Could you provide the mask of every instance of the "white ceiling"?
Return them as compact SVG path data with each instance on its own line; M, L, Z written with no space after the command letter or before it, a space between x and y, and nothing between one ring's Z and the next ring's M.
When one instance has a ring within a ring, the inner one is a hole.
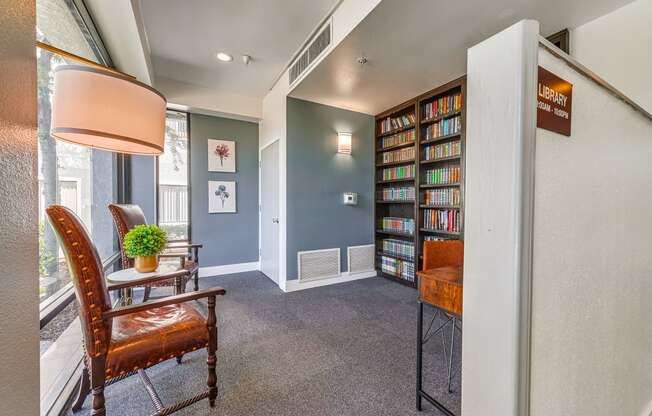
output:
M189 1L167 0L142 0L142 15L150 49L154 75L154 85L166 94L166 90L181 90L192 91L192 96L181 97L174 92L170 92L169 101L197 98L211 106L224 108L209 108L227 113L256 114L257 110L245 111L243 107L260 105L261 101L292 56L316 27L335 5L338 0L197 0ZM224 51L234 56L233 62L225 63L218 61L215 56L218 51ZM254 58L247 67L242 61L241 56L246 54ZM191 106L198 104L177 102Z
M610 12L630 2L631 0L471 0L459 1L436 0L383 0L338 46L292 91L291 96L329 105L370 114L376 114L464 74L466 70L466 49L524 18L534 19L540 21L542 34L548 35L565 28L573 28ZM368 64L360 65L355 61L361 55L368 59Z

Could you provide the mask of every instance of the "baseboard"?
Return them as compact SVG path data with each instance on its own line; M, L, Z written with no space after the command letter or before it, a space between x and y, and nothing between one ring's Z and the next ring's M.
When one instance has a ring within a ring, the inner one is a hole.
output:
M223 265L218 266L200 267L199 270L199 277L209 277L223 275L228 274L245 272L250 271L256 271L260 270L260 264L257 260L256 262L243 263Z
M285 288L281 288L286 292L290 292L324 286L358 280L377 276L377 271L369 271L367 272L354 273L350 274L348 272L344 272L339 276L328 278L305 281L293 280L287 280L285 283Z

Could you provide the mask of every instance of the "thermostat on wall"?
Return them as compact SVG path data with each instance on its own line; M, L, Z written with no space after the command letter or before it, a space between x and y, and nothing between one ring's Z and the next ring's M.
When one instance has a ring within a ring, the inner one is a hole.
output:
M352 192L346 192L344 193L343 194L343 203L346 205L358 205L358 193Z

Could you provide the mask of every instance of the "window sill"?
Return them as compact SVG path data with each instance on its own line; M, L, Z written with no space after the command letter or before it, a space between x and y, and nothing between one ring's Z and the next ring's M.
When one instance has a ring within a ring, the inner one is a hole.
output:
M62 334L48 349L40 359L40 415L45 416L56 416L61 413L76 387L81 375L83 353L81 328L79 318L76 318Z

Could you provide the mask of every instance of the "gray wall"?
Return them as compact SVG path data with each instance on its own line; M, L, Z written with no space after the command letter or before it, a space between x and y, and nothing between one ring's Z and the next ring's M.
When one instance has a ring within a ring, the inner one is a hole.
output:
M0 207L2 223L0 230L0 260L3 284L0 293L0 334L0 354L3 358L2 369L0 373L0 401L3 405L2 414L35 415L39 414L39 353L38 240L37 154L36 113L36 60L34 45L35 1L2 3L3 11L0 15L0 86L0 167Z
M341 253L341 271L347 271L346 247L353 245L373 244L374 120L372 116L292 98L287 98L287 276L288 280L297 278L297 251L340 247ZM337 154L337 131L352 132L352 155ZM342 192L359 192L359 206L342 205Z
M258 261L258 125L254 123L203 115L192 114L190 124L191 150L191 202L192 241L203 243L204 247L200 253L201 267ZM207 167L207 139L223 139L236 141L236 173L208 172ZM208 180L223 180L236 181L237 213L208 214Z

